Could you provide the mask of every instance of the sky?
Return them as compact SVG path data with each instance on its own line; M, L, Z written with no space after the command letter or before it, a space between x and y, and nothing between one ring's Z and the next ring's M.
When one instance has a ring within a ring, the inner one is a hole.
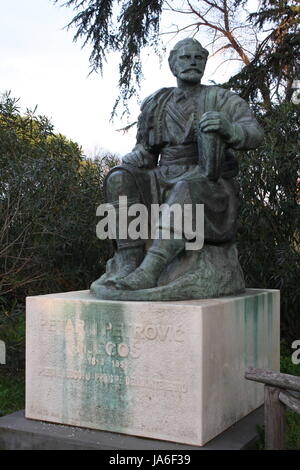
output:
M124 155L134 147L136 130L135 128L125 135L117 130L129 123L126 118L116 120L111 124L110 117L113 105L118 95L118 54L110 55L104 69L103 77L99 74L89 74L89 48L81 48L82 42L73 43L74 30L67 31L64 27L73 18L73 10L56 5L50 0L0 0L1 11L0 26L0 93L11 90L11 95L20 99L21 110L38 106L37 113L49 117L55 127L55 132L63 134L81 145L85 154L91 157L101 149ZM175 86L175 80L168 68L166 55L160 68L159 59L154 54L144 54L144 80L140 93L141 99L163 86ZM130 108L129 122L133 122L137 119L139 107L134 101ZM204 76L203 83L209 83L216 65L212 60L207 67L208 73ZM168 41L167 50L175 43Z

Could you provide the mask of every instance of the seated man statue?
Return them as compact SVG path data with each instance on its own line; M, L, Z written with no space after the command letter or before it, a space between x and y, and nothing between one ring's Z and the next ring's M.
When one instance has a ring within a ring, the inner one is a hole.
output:
M169 62L171 70L177 81L177 87L160 89L144 100L138 121L137 142L135 148L122 159L122 164L112 169L106 177L105 186L106 202L120 212L120 196L126 196L129 207L136 203L143 204L150 210L151 204L163 205L155 226L155 236L148 240L116 237L114 257L108 261L105 274L91 285L91 290L98 298L122 300L167 300L198 299L238 293L244 290L244 277L238 260L236 245L237 220L239 205L239 187L235 178L239 172L234 150L244 150L256 148L263 138L263 132L245 101L232 92L216 86L201 85L208 53L197 40L189 38L178 42L170 53ZM195 207L200 204L204 209L204 221L203 244L197 249L186 250L186 237L176 236L176 223L164 216L164 209L175 204L184 211L184 206L193 208L193 223L195 223ZM174 235L168 238L163 235L167 231Z

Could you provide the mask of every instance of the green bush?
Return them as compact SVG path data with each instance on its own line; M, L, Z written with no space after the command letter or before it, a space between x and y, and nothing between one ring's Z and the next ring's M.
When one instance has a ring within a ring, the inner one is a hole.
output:
M112 155L93 161L84 159L81 148L75 143L58 134L54 134L52 124L43 116L39 116L28 110L25 116L21 116L17 100L5 93L0 101L0 338L7 342L8 364L17 368L24 364L24 304L26 296L61 291L68 291L88 288L91 281L103 272L106 260L109 254L109 245L97 239L95 232L96 222L96 209L103 199L102 188L103 178L110 167L116 163L116 158Z
M0 372L0 417L14 412L25 408L25 384L24 377L18 376L1 375L1 369Z
M300 338L300 291L299 287L300 271L300 242L299 238L300 230L299 210L300 206L299 167L299 105L285 103L276 107L259 119L265 131L265 139L263 145L258 149L248 152L243 152L240 158L240 179L242 191L242 199L240 219L241 228L238 241L240 258L248 287L281 289L281 316L282 320L281 329L282 335L290 341Z

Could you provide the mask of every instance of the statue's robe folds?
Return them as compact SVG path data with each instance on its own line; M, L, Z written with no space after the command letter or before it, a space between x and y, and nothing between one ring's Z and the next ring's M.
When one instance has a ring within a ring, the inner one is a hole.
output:
M121 169L127 173L134 185L133 193L127 195L129 200L143 203L149 208L150 204L174 203L204 204L204 247L195 251L184 250L167 265L161 275L155 288L140 290L121 290L111 289L104 284L117 276L124 262L119 249L107 264L106 273L91 285L91 290L98 298L116 300L176 300L209 298L233 294L243 291L245 286L243 274L239 263L235 241L239 203L237 182L238 166L234 151L256 148L262 140L263 132L245 101L235 94L216 86L199 85L190 92L184 92L178 88L163 88L149 97L143 102L138 122L137 144L131 153L144 163L143 168L127 164L113 168L108 176ZM200 133L199 123L203 114L209 111L223 112L233 125L234 132L229 141L225 141L216 133ZM211 163L216 166L218 170L206 171ZM114 203L108 196L107 202Z
M150 203L163 204L176 189L175 185L180 181L188 182L189 195L173 194L172 201L180 203L204 204L205 230L205 243L218 244L235 240L239 202L238 194L239 188L234 178L238 172L238 165L233 150L251 149L258 146L263 136L263 132L246 102L234 93L216 86L199 85L190 92L185 92L177 88L163 88L144 100L138 121L137 144L133 150L145 163L146 168L138 168L131 165L116 166L112 171L122 168L132 174L137 185L140 201L149 207ZM202 115L209 111L218 111L224 113L229 121L234 125L234 136L220 148L221 174L217 182L206 176L198 143L199 123Z

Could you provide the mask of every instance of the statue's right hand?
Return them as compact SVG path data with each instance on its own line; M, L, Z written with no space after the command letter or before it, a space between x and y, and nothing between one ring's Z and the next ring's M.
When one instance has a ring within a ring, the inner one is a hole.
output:
M130 165L141 168L145 166L143 157L138 152L134 152L134 151L125 155L122 159L122 163L125 164Z

